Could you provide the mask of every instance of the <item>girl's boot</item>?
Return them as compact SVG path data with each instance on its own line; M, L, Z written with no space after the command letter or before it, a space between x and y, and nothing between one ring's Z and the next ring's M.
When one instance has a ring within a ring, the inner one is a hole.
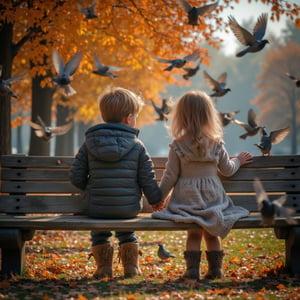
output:
M184 258L186 262L186 271L183 276L185 278L197 280L199 280L199 270L201 258L201 251L185 251L184 254Z
M221 278L223 277L222 266L222 265L224 254L223 250L219 250L221 251L206 251L206 255L208 263L208 271L206 275L205 276L206 279L212 279Z
M120 244L119 255L121 259L124 270L124 277L127 278L133 277L141 274L141 272L139 268L138 259L139 253L140 255L139 247L138 243L135 243L132 242L128 243Z
M113 258L113 248L110 244L106 243L107 244L103 244L97 245L92 247L92 257L93 255L96 262L97 268L94 274L93 273L93 278L100 279L106 277L107 277L111 278L113 274L112 268Z

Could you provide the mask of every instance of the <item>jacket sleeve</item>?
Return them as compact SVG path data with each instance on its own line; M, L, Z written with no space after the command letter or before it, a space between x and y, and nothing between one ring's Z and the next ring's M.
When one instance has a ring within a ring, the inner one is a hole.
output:
M78 188L84 191L88 182L89 174L88 160L88 156L87 149L85 143L84 143L79 150L75 157L70 169L69 176L71 183Z
M222 145L219 154L219 159L218 166L220 173L224 176L229 177L236 173L240 166L240 160L237 158L230 158L228 153L224 146L225 145Z
M159 203L161 200L161 192L157 184L155 172L153 168L153 162L150 157L150 156L144 147L143 147L139 157L138 174L138 181L141 188L147 200L151 205Z
M168 156L168 160L166 164L166 167L163 174L162 179L160 183L160 188L162 192L162 199L165 199L175 185L177 181L180 174L180 160L177 154L173 148L171 145L171 147Z

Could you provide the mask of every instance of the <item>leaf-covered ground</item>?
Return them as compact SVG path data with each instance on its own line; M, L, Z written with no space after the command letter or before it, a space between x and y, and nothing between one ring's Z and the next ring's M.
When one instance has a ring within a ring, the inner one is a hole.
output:
M114 280L105 279L101 281L91 279L95 267L93 258L89 259L90 241L89 232L59 231L37 231L33 240L29 242L26 251L26 272L21 276L15 276L11 278L2 278L0 282L0 299L74 299L78 300L93 299L146 299L150 300L179 299L300 299L300 279L284 274L284 240L275 239L272 229L260 229L256 230L233 230L223 242L226 254L223 266L225 277L221 279L211 281L205 280L198 282L179 279L185 269L183 257L186 232L137 232L140 239L140 247L143 254L140 258L140 267L143 275L133 279L123 279L122 274L122 266L118 259L117 241L112 239L115 248L114 259ZM169 251L176 255L177 258L162 262L157 256L158 242L162 242ZM203 254L201 265L202 278L207 269L207 263Z

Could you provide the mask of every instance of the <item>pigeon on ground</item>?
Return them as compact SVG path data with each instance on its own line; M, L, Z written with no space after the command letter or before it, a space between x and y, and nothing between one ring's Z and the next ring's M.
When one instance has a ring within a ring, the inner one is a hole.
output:
M198 20L199 16L203 16L210 13L214 10L215 10L218 5L219 1L216 2L211 4L200 6L202 7L196 7L191 5L185 0L177 0L177 2L181 7L188 15L188 24L191 25L198 25Z
M167 71L171 71L174 68L181 68L188 62L194 61L200 58L200 53L199 49L196 49L193 53L182 58L174 59L167 59L156 57L156 58L159 62L171 64L166 68L163 70Z
M288 135L290 131L290 127L287 127L270 132L270 136L266 131L264 126L261 129L261 136L260 143L258 144L253 144L259 148L263 156L268 155L266 156L271 156L271 152L272 144L277 144L281 142Z
M40 116L38 114L37 119L38 124L31 121L30 122L30 126L35 130L35 134L47 142L49 142L51 138L55 135L62 135L66 133L72 128L73 124L74 123L70 122L64 125L55 127L51 127L47 126Z
M25 73L23 73L17 74L10 78L4 79L2 77L2 66L0 66L0 95L3 96L8 95L11 97L17 98L17 96L12 90L10 86L10 84L23 79L25 75Z
M163 260L167 260L169 258L175 258L175 256L165 249L162 243L159 243L158 246L157 254L160 259Z
M193 76L197 73L200 68L200 61L194 68L190 67L183 67L183 69L186 73L182 76L185 80L189 80L189 78Z
M253 34L252 34L244 28L240 26L234 17L232 16L229 17L229 25L232 31L236 37L239 41L239 42L248 47L243 50L237 53L236 56L241 57L248 53L254 53L262 50L269 41L262 38L265 34L267 24L268 16L266 13L262 13L258 18L257 22L253 30Z
M294 82L295 82L296 86L299 87L300 87L300 80L299 76L298 78L293 75L289 74L291 73L286 72L285 74Z
M158 106L155 102L151 100L152 105L154 109L158 116L157 120L160 121L167 121L168 119L167 115L171 112L172 108L172 101L171 97L167 97L169 98L163 98L162 101L162 105L160 106Z
M224 72L219 76L217 80L213 79L205 70L203 73L204 74L204 78L206 82L209 87L214 93L213 93L209 96L214 97L221 97L223 96L228 92L232 90L230 88L226 88L227 74L228 73Z
M245 123L235 119L232 122L244 128L246 132L246 133L240 136L241 139L245 139L249 136L255 136L258 132L261 127L261 126L258 125L256 121L256 115L253 109L249 109L248 112L248 123Z
M111 66L104 66L100 61L95 53L94 54L94 59L97 69L92 71L93 73L98 75L103 76L114 78L118 77L117 76L117 75L112 73L111 71L119 71L122 69L117 67Z
M238 109L237 111L225 112L219 112L219 114L222 124L223 127L227 126L228 124L233 122L234 120L234 118L232 116L240 112L239 111Z
M86 6L87 7L83 8L80 3L77 3L78 10L84 15L85 15L85 20L96 18L98 17L95 13L95 6L97 2L97 0L93 0L90 6L86 5Z
M82 58L82 52L80 51L75 54L65 65L63 60L59 52L55 49L52 56L55 69L58 75L58 77L53 77L52 80L60 87L64 90L63 92L65 96L70 96L76 93L76 91L72 88L70 84L71 82L70 76L73 75L79 66L80 62Z
M274 224L276 216L280 217L284 217L288 224L297 224L296 220L295 220L290 216L296 211L291 208L286 208L282 206L286 201L288 195L284 195L274 201L270 201L267 195L259 178L255 178L253 183L255 192L256 192L256 197L258 208L261 213L262 219L261 226L270 226Z

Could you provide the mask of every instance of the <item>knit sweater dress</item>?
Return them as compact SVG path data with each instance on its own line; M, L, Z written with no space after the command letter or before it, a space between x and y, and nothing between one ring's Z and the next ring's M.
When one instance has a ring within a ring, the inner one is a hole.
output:
M234 205L232 201L226 194L222 184L218 175L218 171L225 176L231 176L240 168L240 162L238 158L230 158L224 146L223 142L217 143L204 138L197 144L193 144L188 137L183 137L179 140L173 141L170 147L169 155L165 170L160 185L162 193L162 199L168 198L167 205L163 210L151 213L153 218L172 220L176 222L192 223L196 223L212 235L224 238L229 232L236 221L241 218L249 215L248 210Z

